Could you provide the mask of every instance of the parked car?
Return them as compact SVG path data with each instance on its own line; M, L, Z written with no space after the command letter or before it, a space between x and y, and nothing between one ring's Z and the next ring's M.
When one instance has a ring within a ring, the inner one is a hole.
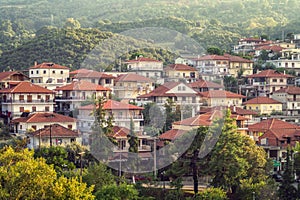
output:
M283 180L282 176L279 174L273 174L272 177L276 182L282 182Z

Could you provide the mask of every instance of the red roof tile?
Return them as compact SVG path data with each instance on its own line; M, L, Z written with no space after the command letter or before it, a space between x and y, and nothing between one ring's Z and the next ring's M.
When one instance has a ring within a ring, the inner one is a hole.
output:
M4 72L0 72L0 81L2 81L6 79L7 80L16 81L18 80L11 80L10 77L17 74L21 75L29 79L29 77L22 73L17 71L8 71Z
M43 64L39 64L31 67L28 69L69 69L68 67L59 65L54 63L41 63Z
M234 109L234 106L230 106L230 110L232 114L245 115L258 115L258 113L254 111L250 110L243 109L239 107L236 106ZM212 112L214 110L224 110L228 108L228 106L224 107L226 106L214 106L216 107L208 108L201 108L199 112L201 114L209 112Z
M120 102L112 100L107 100L104 104L103 109L106 110L142 110L145 108L137 106L130 104ZM90 105L79 107L80 110L92 110L94 109L94 105L90 104Z
M23 117L12 120L13 123L25 122L28 123L50 123L67 122L76 122L76 119L71 117L55 113L39 112L31 114L27 117Z
M229 58L221 55L207 55L197 58L191 60L224 60L229 61Z
M182 121L177 121L172 124L176 125L195 126L210 126L213 121L214 120L218 118L222 118L223 116L223 112L219 110L214 110L214 111L199 115L198 115L194 117L189 118L181 120Z
M199 94L201 97L212 98L225 98L223 97L228 98L245 98L245 96L238 94L223 90L211 90L209 91L203 92L199 92Z
M273 99L266 97L257 97L252 99L251 99L243 103L243 105L252 104L282 104L282 103Z
M136 58L138 59L130 60L129 60L124 63L131 63L146 62L158 62L162 63L162 61L154 60L156 59L141 57Z
M137 98L143 98L156 97L161 96L165 97L178 96L195 96L198 94L194 93L168 93L168 91L180 84L182 84L184 83L176 82L167 82L162 85L158 87L152 91L150 93L138 96ZM188 87L189 87L188 85L184 84L185 86Z
M261 46L254 49L257 50L266 50L276 52L280 52L284 49L286 49L282 47L277 45L271 45L273 46L268 45L266 46Z
M248 129L251 131L255 131L264 132L267 130L271 130L282 129L299 129L300 127L296 125L284 121L277 119L274 118L270 119L264 120L258 123L250 125L248 125Z
M49 138L51 132L51 137L56 138L74 137L79 137L79 136L78 132L71 130L62 126L58 124L54 124L50 126L48 126L45 128L40 129L31 133L29 133L29 135L36 136L40 136L43 138Z
M54 90L59 91L111 91L111 89L109 88L104 87L101 85L96 84L86 81L82 80L80 81L74 81L71 83L67 85L60 87L59 87Z
M294 94L299 95L300 93L300 87L294 86L288 86L285 88L283 88L273 92L274 93L283 93L292 94L292 95Z
M115 82L147 82L152 83L153 81L152 79L145 77L141 75L135 74L122 74L124 75L119 75L119 76L115 78Z
M189 84L188 85L193 88L223 88L225 87L221 85L216 83L200 79L200 80L197 81Z
M127 136L130 132L130 130L129 129L124 127L114 126L112 130L113 130L113 133L110 135L108 136L115 138L127 138Z
M235 56L228 54L224 54L225 57L228 57L230 62L234 62L245 63L253 63L253 61L237 56Z
M50 93L48 94L53 93L55 92L51 90L45 88L31 83L32 82L23 81L16 84L16 85L11 88L7 88L0 91L0 93Z
M264 70L256 74L250 75L246 77L251 78L268 78L277 77L290 78L294 77L294 76L286 74L281 73L275 70L268 69L270 70Z
M179 137L188 131L182 130L172 129L164 133L159 136L159 139L166 140L173 140Z
M81 79L79 78L99 78L114 79L115 77L109 74L107 74L104 72L100 72L92 70L84 69L80 69L70 72L70 76L71 75L75 78Z
M182 71L196 71L198 70L193 67L183 64L171 64L169 65L165 68L165 70L169 70Z

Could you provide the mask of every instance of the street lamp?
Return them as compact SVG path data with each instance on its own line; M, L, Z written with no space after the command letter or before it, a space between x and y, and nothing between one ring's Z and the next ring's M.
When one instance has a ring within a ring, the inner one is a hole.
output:
M80 155L80 182L82 179L83 165L82 158L82 156L86 153L82 151L82 152L77 153Z

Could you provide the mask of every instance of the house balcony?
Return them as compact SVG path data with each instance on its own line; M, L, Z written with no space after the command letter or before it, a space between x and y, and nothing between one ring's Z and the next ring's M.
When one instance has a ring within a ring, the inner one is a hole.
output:
M300 102L300 98L287 98L287 101L292 102Z
M78 97L57 97L55 98L55 102L64 102L68 101L66 102L79 101L84 101L88 99L86 96L78 96L80 97L76 96Z
M1 100L0 103L3 104L53 104L55 103L54 100L49 100L51 99L47 100L40 99L36 100Z

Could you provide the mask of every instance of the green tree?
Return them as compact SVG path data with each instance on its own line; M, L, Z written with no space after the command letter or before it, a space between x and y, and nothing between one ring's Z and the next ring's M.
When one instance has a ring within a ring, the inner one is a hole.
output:
M198 196L194 199L199 200L227 200L228 198L225 191L220 188L208 188L203 191L199 192Z
M280 186L278 191L280 199L283 200L292 200L297 199L297 192L296 188L292 185L294 182L294 177L293 168L291 160L292 154L290 147L288 147L287 150L285 168L284 166L283 179L282 183Z
M133 185L130 185L123 183L119 185L114 184L108 185L103 186L96 194L96 199L101 200L103 199L108 200L137 200L138 198L138 192L134 187Z
M89 166L84 173L82 177L83 182L87 183L89 187L90 186L94 186L94 190L95 192L100 190L100 189L106 185L111 185L115 183L116 182L116 178L107 167L106 165L99 162L100 163L94 163Z
M138 138L134 129L134 124L133 119L131 119L130 126L130 133L128 137L129 137L128 141L129 145L130 145L128 150L130 151L128 152L137 153L138 153Z
M8 147L1 150L0 157L0 177L1 181L0 190L0 198L3 199L78 199L94 199L92 193L93 187L86 187L86 183L81 183L74 179L68 179L62 176L59 179L52 165L47 165L43 158L34 159L33 154L35 153L27 149L16 151L12 147Z
M175 104L171 99L167 99L166 103L164 105L165 109L166 121L165 119L164 131L167 131L171 129L172 127L172 123L176 121L180 120L181 116L181 112L179 106L175 105Z
M53 165L55 170L56 170L56 173L61 176L62 175L64 171L72 170L75 169L75 166L73 162L68 161L68 153L64 147L58 146L54 146L50 147L43 147L40 149L36 149L34 155L35 158L41 158L41 157L45 159L47 164L49 165Z
M231 76L224 76L223 81L225 89L225 90L230 91L236 93L238 92L238 83L237 79Z
M220 48L216 47L208 47L210 48L206 48L208 49L206 50L208 54L213 55L223 55L224 54L224 50L223 52Z

